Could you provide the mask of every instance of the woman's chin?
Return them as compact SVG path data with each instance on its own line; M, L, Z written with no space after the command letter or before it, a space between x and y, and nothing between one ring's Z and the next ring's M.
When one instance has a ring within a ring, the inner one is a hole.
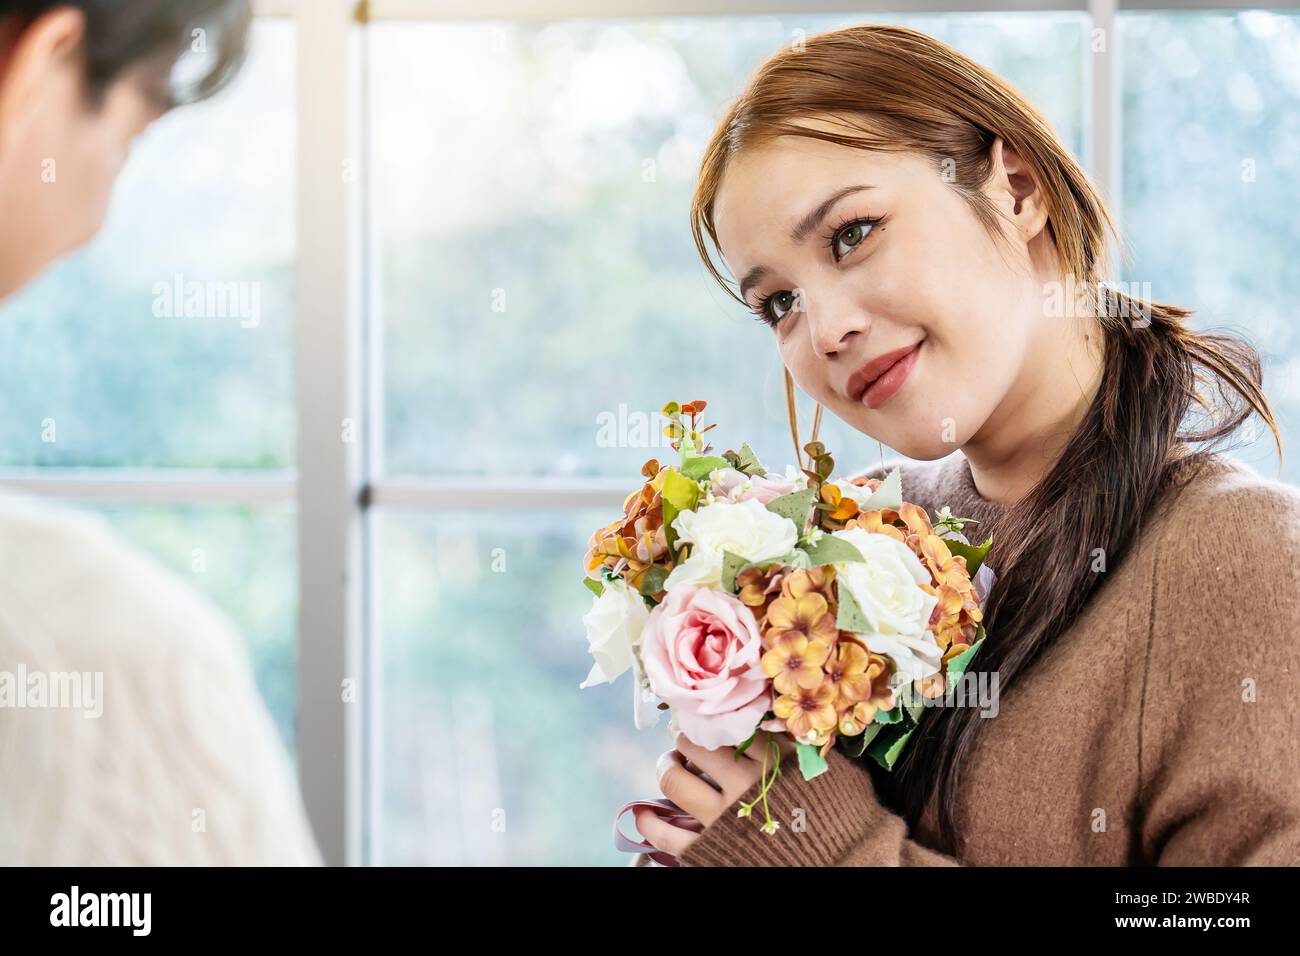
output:
M964 435L957 435L949 420L938 424L931 415L916 415L891 419L886 428L872 427L861 427L863 432L903 457L920 461L931 461L945 458L959 448ZM867 425L879 425L878 421Z
M911 459L921 461L932 461L942 459L953 453L959 446L954 443L946 442L922 443L906 439L901 439L897 442L881 441L899 455Z

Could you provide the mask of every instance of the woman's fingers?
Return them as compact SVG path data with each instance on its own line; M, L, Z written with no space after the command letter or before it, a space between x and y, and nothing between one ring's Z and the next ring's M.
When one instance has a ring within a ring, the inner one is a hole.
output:
M773 761L771 744L769 738L776 743L780 752L782 765L786 762L787 758L794 758L797 753L797 745L786 733L770 733L763 731L758 731L757 736L745 752L745 756L756 762L761 766L766 756L769 766Z
M652 809L639 807L634 810L635 825L642 837L656 848L679 857L696 837L693 832L674 826L660 818Z
M721 791L722 785L708 774L706 770L700 767L683 755L683 764L687 770L706 782L716 790Z
M659 759L657 767L661 792L683 810L707 825L721 813L723 796L708 783L686 768L681 754L677 751L666 751Z
M658 760L659 783L662 793L679 807L708 827L733 803L750 791L762 778L764 758L770 769L776 761L772 753L773 741L780 751L782 763L795 758L795 744L784 735L761 732L739 760L732 746L709 750L694 743L678 732L676 739L677 750L665 752Z
M759 778L751 764L743 759L736 759L735 748L729 746L714 750L708 750L690 741L683 734L678 734L676 741L677 748L688 760L718 783L728 804L746 792Z

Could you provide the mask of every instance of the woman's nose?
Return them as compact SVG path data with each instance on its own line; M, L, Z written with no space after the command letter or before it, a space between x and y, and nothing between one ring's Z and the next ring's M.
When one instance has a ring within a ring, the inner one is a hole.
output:
M870 327L870 318L861 305L848 298L839 298L826 293L814 294L801 293L800 299L805 315L813 349L819 356L828 357L845 348L854 335L865 333Z

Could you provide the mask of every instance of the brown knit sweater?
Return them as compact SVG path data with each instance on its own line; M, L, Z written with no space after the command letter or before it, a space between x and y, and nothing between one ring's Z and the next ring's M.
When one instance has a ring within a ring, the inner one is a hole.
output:
M997 714L982 729L961 780L956 857L936 852L934 804L914 832L878 801L866 769L834 750L826 773L806 782L792 766L768 793L773 815L783 826L771 837L730 809L693 843L681 860L691 866L814 865L1300 865L1300 491L1262 478L1247 467L1217 456L1180 492L1158 505L1126 560L1104 572L1108 577L1072 628L1011 686L1002 688ZM990 521L1002 507L980 497L961 453L935 463L903 464L904 495L932 512L947 503L957 515ZM789 824L802 809L803 831Z

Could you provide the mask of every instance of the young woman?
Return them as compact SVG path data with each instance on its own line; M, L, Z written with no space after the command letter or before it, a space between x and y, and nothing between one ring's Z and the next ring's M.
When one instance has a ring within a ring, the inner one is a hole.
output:
M946 504L996 542L988 560L998 577L985 607L989 638L973 668L998 675L998 706L929 708L906 756L890 774L832 750L829 771L810 781L785 772L769 795L778 832L768 836L734 807L757 791L758 761L679 742L660 762L661 791L706 826L698 835L642 810L636 824L648 841L689 865L1300 864L1300 579L1300 495L1214 453L1208 445L1259 419L1276 433L1254 351L1241 340L1192 331L1187 310L1125 295L1105 282L1110 218L1094 188L1045 120L1008 84L950 48L910 29L865 25L818 36L767 61L726 115L707 149L692 209L696 243L708 267L766 326L797 385L845 422L922 464L903 466L904 496L933 512Z

